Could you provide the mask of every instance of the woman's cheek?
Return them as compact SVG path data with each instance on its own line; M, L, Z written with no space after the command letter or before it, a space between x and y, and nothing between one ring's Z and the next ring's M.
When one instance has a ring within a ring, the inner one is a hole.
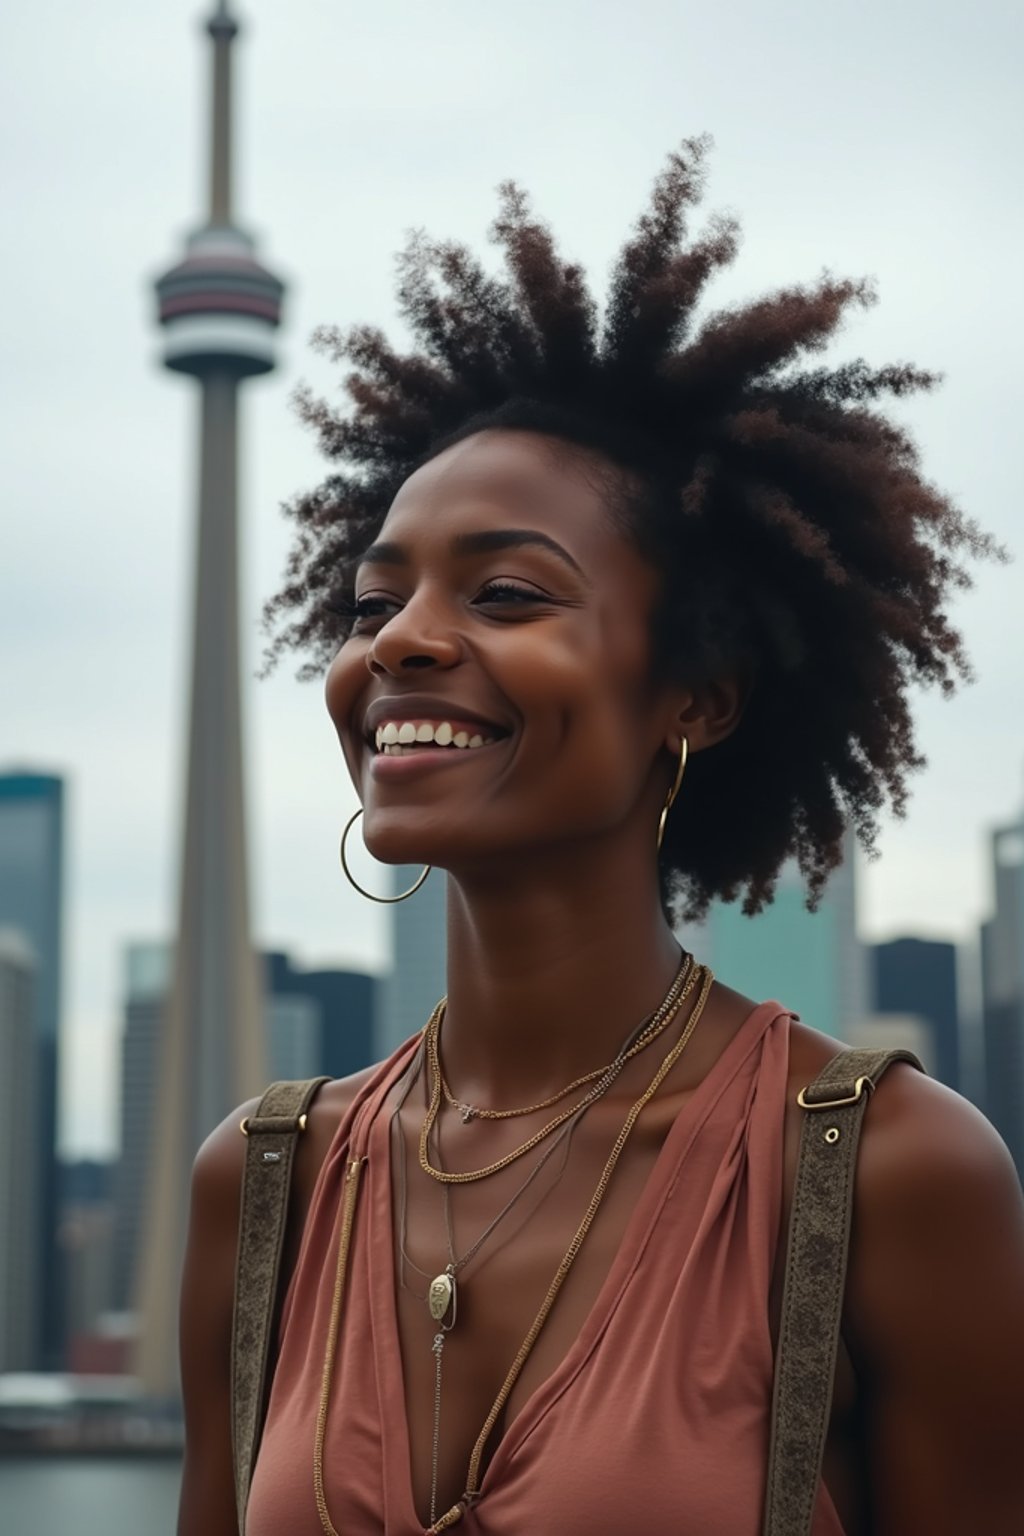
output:
M362 687L369 677L362 657L356 654L358 642L348 641L337 653L326 674L324 692L326 707L340 738L348 733L350 720Z

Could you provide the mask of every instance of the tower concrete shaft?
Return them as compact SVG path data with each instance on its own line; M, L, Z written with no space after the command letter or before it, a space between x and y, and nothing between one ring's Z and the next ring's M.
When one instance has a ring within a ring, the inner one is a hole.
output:
M214 43L209 222L189 239L186 258L156 283L166 366L195 377L200 383L199 495L184 839L173 971L160 1042L160 1071L150 1189L137 1276L141 1329L137 1368L146 1389L158 1399L177 1395L176 1292L186 1229L189 1176L197 1146L233 1106L265 1085L267 1069L261 979L250 936L240 683L238 532L238 389L245 376L266 372L274 366L273 335L279 321L283 285L255 260L251 239L231 221L231 50L238 26L223 0L206 27Z

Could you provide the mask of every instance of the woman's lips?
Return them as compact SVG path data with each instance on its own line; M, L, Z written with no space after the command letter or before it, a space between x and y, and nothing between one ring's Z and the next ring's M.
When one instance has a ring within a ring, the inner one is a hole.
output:
M479 759L501 745L506 738L497 738L474 748L459 748L426 744L399 748L396 753L374 752L369 765L370 772L375 779L402 779L419 773L447 769Z

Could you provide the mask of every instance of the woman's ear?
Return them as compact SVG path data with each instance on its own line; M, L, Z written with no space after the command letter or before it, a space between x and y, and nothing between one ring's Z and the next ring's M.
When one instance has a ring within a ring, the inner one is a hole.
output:
M753 684L753 673L737 671L692 686L683 693L677 702L670 732L666 737L666 747L675 754L680 751L680 737L685 735L691 752L701 751L716 744L731 735L739 723Z

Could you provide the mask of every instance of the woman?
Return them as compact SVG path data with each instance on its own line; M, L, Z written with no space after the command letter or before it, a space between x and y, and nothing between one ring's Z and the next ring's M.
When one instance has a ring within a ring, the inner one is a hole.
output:
M348 417L306 396L301 407L339 469L292 508L300 529L286 587L269 611L288 620L275 645L311 648L310 675L328 661L326 694L374 856L448 871L448 996L425 1032L384 1065L321 1090L298 1151L273 1389L248 1508L248 1536L407 1536L457 1523L474 1533L698 1531L704 1536L755 1536L763 1504L772 1372L800 1116L796 1095L836 1053L836 1044L773 1003L755 1004L680 955L670 915L698 916L715 896L762 908L786 857L798 858L814 900L837 861L847 822L869 843L883 803L901 806L915 752L906 696L914 680L949 688L967 664L945 608L963 556L996 552L918 473L912 446L874 403L933 382L914 368L798 367L871 292L832 277L696 323L693 308L709 276L735 255L736 228L723 219L687 243L684 216L700 195L705 144L691 141L673 156L615 270L603 328L578 267L564 264L516 189L505 188L497 228L509 279L489 278L463 248L415 240L400 269L403 312L423 350L400 356L375 329L321 338L330 354L353 362ZM1015 1172L997 1135L966 1102L902 1063L880 1083L865 1120L834 1398L814 1536L947 1536L1024 1530L1024 1223ZM181 1314L188 1443L179 1529L189 1536L228 1536L236 1528L230 1454L229 1350L242 1140L236 1127L245 1105L213 1133L197 1158Z

